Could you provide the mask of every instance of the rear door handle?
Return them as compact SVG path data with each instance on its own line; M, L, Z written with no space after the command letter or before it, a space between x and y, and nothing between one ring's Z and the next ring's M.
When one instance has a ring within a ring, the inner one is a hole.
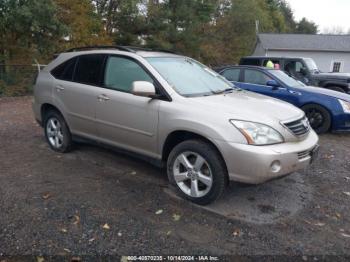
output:
M63 86L59 85L57 85L56 88L57 91L60 92L64 90L65 88Z
M110 100L110 98L104 94L102 94L98 96L98 100L101 101L106 101Z

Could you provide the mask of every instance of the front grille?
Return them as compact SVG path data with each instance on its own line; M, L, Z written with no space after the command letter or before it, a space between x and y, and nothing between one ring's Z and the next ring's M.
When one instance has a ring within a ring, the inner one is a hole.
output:
M310 125L308 119L305 117L302 118L291 122L284 123L284 124L294 135L298 136L302 136L308 133L310 129Z
M300 160L304 159L310 157L311 157L311 151L309 150L305 151L304 151L297 153L299 161Z

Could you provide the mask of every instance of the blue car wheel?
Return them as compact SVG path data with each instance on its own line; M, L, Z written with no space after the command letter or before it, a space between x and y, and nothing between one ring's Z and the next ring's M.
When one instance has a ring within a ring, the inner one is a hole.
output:
M302 109L305 113L309 121L312 128L319 134L325 133L330 130L331 124L331 116L327 109L319 105L315 104L310 104L303 106Z

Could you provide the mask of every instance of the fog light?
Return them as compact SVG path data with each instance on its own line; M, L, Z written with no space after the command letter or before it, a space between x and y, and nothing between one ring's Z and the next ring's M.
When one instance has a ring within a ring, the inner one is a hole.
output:
M273 161L271 164L270 168L273 173L278 173L281 169L281 165L280 161L276 160L277 161Z

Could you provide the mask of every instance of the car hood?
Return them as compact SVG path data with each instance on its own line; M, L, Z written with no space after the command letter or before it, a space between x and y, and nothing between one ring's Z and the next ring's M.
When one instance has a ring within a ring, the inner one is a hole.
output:
M350 95L345 93L340 92L331 90L329 89L317 87L311 86L307 86L303 87L298 87L294 89L306 91L308 92L320 94L330 96L339 99L345 100L350 102Z
M205 110L209 112L215 112L215 114L227 115L229 118L233 119L251 121L269 124L273 124L283 121L294 120L303 116L304 114L301 110L290 104L270 97L247 91L240 91L236 90L231 93L226 94L198 97L194 98L191 103L196 103L199 109Z

